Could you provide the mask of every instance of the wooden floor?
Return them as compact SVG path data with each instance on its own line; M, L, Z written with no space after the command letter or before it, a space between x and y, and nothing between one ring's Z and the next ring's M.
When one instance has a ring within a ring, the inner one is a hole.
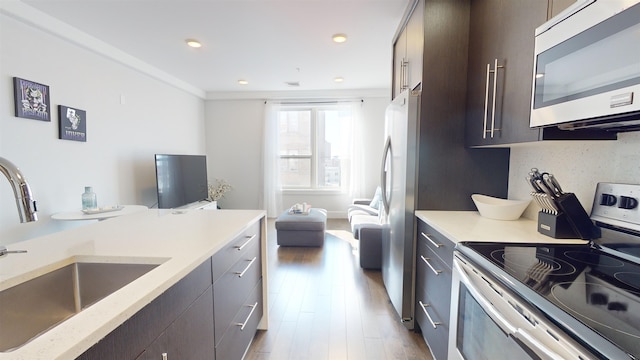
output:
M263 331L259 330L245 358L249 360L321 360L432 359L428 348L419 334L405 328L400 322L385 292L380 271L363 271L359 266L357 254L357 241L352 238L347 221L329 219L324 247L320 248L279 247L276 243L276 234L271 219L268 225L269 259L268 270L269 292L269 330Z

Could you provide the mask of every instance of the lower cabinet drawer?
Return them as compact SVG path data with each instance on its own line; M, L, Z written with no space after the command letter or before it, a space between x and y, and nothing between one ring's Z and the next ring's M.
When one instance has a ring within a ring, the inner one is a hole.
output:
M248 228L241 234L223 248L213 255L213 267L212 269L214 282L222 275L248 251L249 251L249 247L261 242L261 221L257 221Z
M418 290L416 297L416 307L415 312L416 320L422 332L422 336L430 348L434 358L437 360L446 360L448 355L449 317L448 302L446 310L441 307L435 306L428 296L426 296L424 288Z
M210 286L191 306L188 310L184 313L164 332L136 359L139 360L152 360L163 359L163 353L167 360L214 360L215 356L213 343L214 339L213 324L213 306L212 291Z
M263 313L262 281L259 281L247 299L241 303L241 307L234 317L231 325L223 335L216 347L216 359L226 360L241 359L247 350L255 334Z
M251 246L235 264L213 284L214 304L215 332L216 343L220 342L223 335L232 324L233 317L240 309L245 301L261 278L262 274L262 267L260 253L260 242L255 242Z
M416 261L416 276L417 286L423 286L427 292L428 296L442 304L448 306L450 298L452 277L451 269L436 255L430 247L419 245Z

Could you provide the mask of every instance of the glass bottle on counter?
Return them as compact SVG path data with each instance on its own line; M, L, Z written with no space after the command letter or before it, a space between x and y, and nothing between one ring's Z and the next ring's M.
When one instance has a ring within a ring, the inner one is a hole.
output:
M95 193L93 191L91 186L85 186L85 191L82 195L82 209L84 210L97 208L97 197Z

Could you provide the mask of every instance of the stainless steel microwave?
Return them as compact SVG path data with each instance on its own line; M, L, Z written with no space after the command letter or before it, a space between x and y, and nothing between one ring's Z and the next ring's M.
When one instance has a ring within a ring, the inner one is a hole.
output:
M530 127L537 127L555 125L562 129L597 128L619 131L640 130L640 0L580 0L536 30L532 100Z

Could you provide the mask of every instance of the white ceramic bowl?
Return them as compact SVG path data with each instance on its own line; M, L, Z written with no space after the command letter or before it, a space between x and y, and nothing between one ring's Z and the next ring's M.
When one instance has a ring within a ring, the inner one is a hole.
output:
M501 220L515 220L519 219L531 200L512 200L497 198L479 194L474 194L471 196L481 216L492 219Z

